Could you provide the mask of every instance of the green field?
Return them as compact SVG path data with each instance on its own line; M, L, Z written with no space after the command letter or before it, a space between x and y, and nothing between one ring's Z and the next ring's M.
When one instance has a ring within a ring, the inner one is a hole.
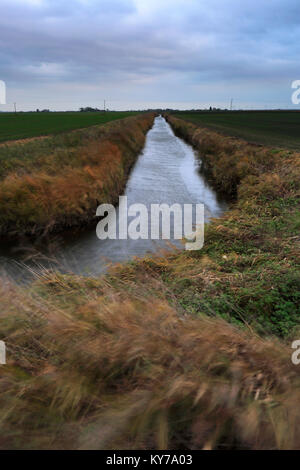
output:
M19 113L0 113L0 142L53 134L104 123L137 114L137 112L51 112L47 113L37 112Z
M300 149L300 112L294 111L246 111L216 112L181 112L171 113L178 117L205 126L222 133L242 138L250 142L295 149Z

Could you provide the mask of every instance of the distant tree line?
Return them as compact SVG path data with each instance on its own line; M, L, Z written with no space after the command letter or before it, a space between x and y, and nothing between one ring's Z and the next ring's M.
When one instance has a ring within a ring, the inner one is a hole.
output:
M82 112L100 112L107 111L109 110L98 109L100 108L86 107L80 107L79 111Z

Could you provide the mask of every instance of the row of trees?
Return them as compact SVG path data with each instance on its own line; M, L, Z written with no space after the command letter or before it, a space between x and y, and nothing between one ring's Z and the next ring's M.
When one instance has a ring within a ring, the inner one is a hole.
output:
M78 110L81 112L99 112L108 111L108 109L101 109L90 107L82 107Z

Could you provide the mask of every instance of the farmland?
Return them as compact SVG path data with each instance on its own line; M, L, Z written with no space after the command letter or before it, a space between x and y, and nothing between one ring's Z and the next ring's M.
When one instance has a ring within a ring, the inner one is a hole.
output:
M24 113L0 113L0 142L36 137L44 135L57 134L76 129L83 128L95 125L100 125L115 120L135 115L137 112L52 112L28 112Z
M249 142L293 149L300 149L300 112L294 111L256 111L210 112L177 112L173 114L180 118L225 134L244 139Z

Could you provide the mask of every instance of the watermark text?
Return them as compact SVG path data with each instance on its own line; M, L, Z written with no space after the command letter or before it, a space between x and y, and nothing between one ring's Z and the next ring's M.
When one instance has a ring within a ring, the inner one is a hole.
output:
M6 347L5 342L1 340L0 343L0 365L2 365L6 364Z
M295 90L292 94L291 100L294 105L299 105L300 103L300 80L294 80L291 85L292 89L296 89Z
M294 348L295 350L292 354L291 359L293 364L295 365L299 365L300 363L300 340L294 340L291 346L293 350Z
M6 104L6 85L4 81L0 80L0 105L2 105Z
M127 239L136 240L140 239L163 240L179 240L186 239L185 250L199 250L203 247L204 239L204 204L179 204L175 203L170 206L167 204L151 204L149 209L146 205L139 203L132 204L128 207L127 200L127 196L120 196L118 211L112 204L101 204L97 209L96 215L101 217L96 229L97 236L100 240L111 239Z

